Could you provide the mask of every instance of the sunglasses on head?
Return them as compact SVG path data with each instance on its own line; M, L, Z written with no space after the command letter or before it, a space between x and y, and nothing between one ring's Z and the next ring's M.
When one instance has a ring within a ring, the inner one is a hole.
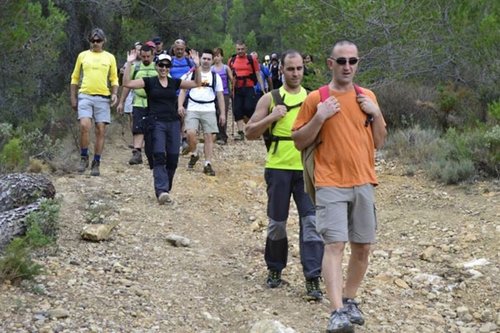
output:
M90 43L100 43L103 41L100 39L95 39L90 41L92 42Z
M341 65L345 65L347 62L351 65L355 65L359 60L360 59L355 57L347 58L343 57L335 58L331 57L330 59L335 60L337 64Z
M170 68L171 66L171 64L169 63L163 63L161 62L157 64L158 67L163 68Z

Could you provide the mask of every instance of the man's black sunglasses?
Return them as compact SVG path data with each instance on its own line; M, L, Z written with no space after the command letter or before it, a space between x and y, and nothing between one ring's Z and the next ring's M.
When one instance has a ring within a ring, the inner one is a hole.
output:
M346 59L348 58L343 57L335 58L331 57L330 59L335 60L337 64L341 65L345 65L348 61L350 65L355 65L359 60L359 58L353 57Z
M170 68L171 66L171 64L169 63L161 63L161 62L157 64L158 67L163 68Z
M91 43L100 43L104 40L98 39L93 39L95 40L91 40Z

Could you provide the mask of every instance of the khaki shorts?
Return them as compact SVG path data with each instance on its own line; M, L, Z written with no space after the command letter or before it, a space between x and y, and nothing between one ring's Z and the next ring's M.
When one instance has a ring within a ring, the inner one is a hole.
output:
M78 96L78 119L85 118L93 118L96 123L104 123L109 124L111 120L110 111L110 98L99 96L90 95L79 93Z
M377 222L374 192L374 187L370 184L348 188L328 187L320 187L316 189L316 218L317 232L322 236L324 243L345 242L350 241L350 242L366 244L375 243Z
M194 111L188 110L184 122L184 129L198 130L200 123L203 131L206 134L216 133L220 132L218 130L217 119L215 110L213 111Z

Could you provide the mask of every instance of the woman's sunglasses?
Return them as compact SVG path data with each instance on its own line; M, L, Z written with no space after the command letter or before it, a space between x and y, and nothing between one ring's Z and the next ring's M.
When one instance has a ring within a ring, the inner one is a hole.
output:
M330 57L330 59L335 60L337 64L341 65L345 65L347 62L351 65L355 65L359 60L359 58L353 57L346 59L348 58L342 57L336 58Z
M171 66L171 64L169 63L158 63L157 66L161 68L170 68Z

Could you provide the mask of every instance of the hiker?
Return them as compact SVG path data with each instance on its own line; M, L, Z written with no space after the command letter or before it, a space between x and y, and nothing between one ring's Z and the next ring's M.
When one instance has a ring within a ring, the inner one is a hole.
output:
M163 42L161 38L162 37L156 36L151 39L152 43L154 43L154 62L156 62L159 55L162 54L167 53L163 48Z
M196 51L192 49L191 54L197 69L194 81L169 78L169 71L172 65L172 58L166 54L159 55L156 63L157 77L144 77L130 81L130 74L135 55L133 50L127 57L127 63L124 77L123 86L133 89L144 89L147 95L148 103L148 113L146 135L146 146L150 145L150 154L152 158L152 164L155 194L159 204L164 204L172 201L169 194L172 188L173 180L178 163L180 147L180 132L181 128L180 119L176 106L177 98L176 91L181 88L186 89L194 88L201 85L201 75L199 69L199 57Z
M170 70L170 76L175 79L180 79L194 68L194 64L193 62L186 53L186 42L181 39L177 39L174 43L172 48L173 52L172 63L172 67ZM184 155L188 154L189 149L186 136L184 130L184 121L181 122L182 125L181 138L180 138L182 146L182 154ZM177 90L176 94L179 95L180 91L181 90ZM175 107L178 109L178 106Z
M201 87L192 88L188 93L185 89L181 89L178 101L178 112L184 119L184 126L191 155L188 165L188 170L193 170L195 165L199 158L197 147L198 140L197 134L200 124L204 133L204 156L205 158L203 170L204 174L211 176L216 176L212 166L213 147L214 143L215 135L218 131L215 101L217 102L220 110L225 110L224 101L222 80L218 74L211 71L211 67L213 63L213 51L209 49L204 49L200 58L200 63ZM225 123L225 115L222 113L219 118L221 125ZM187 109L183 107L185 99L187 99ZM194 74L189 76L193 78Z
M218 103L216 103L216 109L218 129L219 132L216 136L216 140L217 144L222 145L227 144L228 135L227 134L227 129L228 115L230 99L230 83L233 80L232 73L228 66L223 63L223 58L224 56L222 48L217 47L213 51L214 63L211 68L212 71L216 73L221 77L224 90L223 92L225 109L221 111L218 107ZM221 124L220 117L224 113L225 122Z
M281 87L282 83L282 74L280 71L280 67L278 55L274 52L271 56L270 64L269 65L269 69L271 76L272 85L273 89L277 89Z
M133 91L127 95L125 100L121 103L123 104L121 110L119 110L120 103L118 103L117 110L120 114L124 114L127 115L127 119L130 131L133 133L133 121L132 117L133 105L133 101L134 95ZM135 42L134 45L134 49L140 51L142 44L141 42ZM125 65L124 63L122 67L121 67L119 72L121 77L123 77L124 69L125 69ZM139 57L135 60L134 66L137 64L141 61ZM133 148L133 141L132 143L129 147Z
M266 94L259 100L254 114L246 126L246 138L251 139L258 139L268 128L273 139L268 150L264 175L266 180L268 197L267 210L269 220L264 257L268 269L267 286L274 289L282 284L281 274L287 263L288 242L286 228L290 205L290 199L292 194L299 214L299 238L301 262L306 283L307 299L318 301L322 299L322 293L319 285L323 252L323 241L316 231L315 212L311 199L304 191L302 167L300 152L295 148L291 136L291 127L307 94L301 83L303 72L303 62L301 54L293 49L282 53L281 69L284 74L285 81L283 86L279 89ZM281 101L277 101L273 96L277 92Z
M110 107L114 106L118 101L117 94L119 86L117 65L115 57L110 52L104 51L103 46L106 40L103 30L99 28L94 28L87 38L90 44L90 49L79 53L71 76L70 93L71 107L77 113L80 127L80 162L78 168L78 172L83 173L89 165L89 154L88 150L90 139L89 137L93 119L95 126L95 133L94 156L92 161L90 174L93 176L100 176L100 161L104 146L106 126L111 122Z
M132 113L133 119L132 131L133 137L133 145L132 156L128 163L131 165L142 164L142 149L144 142L144 126L143 122L147 115L147 96L144 89L136 89L131 92L133 96L133 109ZM153 55L154 50L145 45L141 47L139 54L141 62L133 64L133 70L130 72L132 80L144 77L150 77L157 76L157 73L155 65L152 61L154 56ZM131 89L123 87L119 103L117 109L119 113L123 113L123 104Z
M244 128L244 123L250 119L254 111L257 101L256 94L254 90L254 87L258 82L262 88L264 86L261 78L258 74L260 70L258 61L246 53L247 49L245 43L242 41L236 41L236 54L231 57L228 61L228 65L233 73L233 80L232 85L234 93L233 94L233 103L232 108L234 119L237 125L237 134L233 140L240 141L244 140L245 135L243 130Z
M257 100L272 89L272 82L269 70L267 67L262 64L261 63L259 73L264 84L264 88L263 86L262 88L258 82L254 87L257 96ZM258 60L259 60L258 54L256 51L252 51L254 52L251 52L251 56Z
M331 313L326 332L353 332L353 324L363 325L364 319L355 299L357 291L367 270L370 246L376 239L376 224L374 188L377 184L375 172L374 149L382 148L386 135L386 124L373 92L368 89L361 89L352 83L358 68L359 58L357 46L352 41L342 40L334 44L327 62L332 75L332 80L328 85L309 94L303 104L292 129L292 137L298 150L302 150L315 142L317 137L320 143L316 146L314 154L314 169L317 228L325 243L322 271L330 304ZM345 245L349 240L351 253L344 287L342 271L342 261ZM327 96L322 103L321 90L326 91Z

